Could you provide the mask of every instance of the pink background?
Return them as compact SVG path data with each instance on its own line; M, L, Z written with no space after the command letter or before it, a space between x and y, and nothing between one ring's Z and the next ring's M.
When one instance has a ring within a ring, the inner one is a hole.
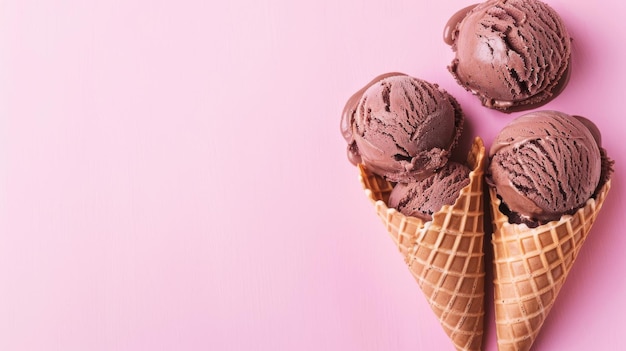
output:
M345 99L376 75L396 70L438 83L459 99L466 113L469 133L482 136L488 146L498 129L520 113L507 115L480 107L477 100L457 86L445 68L454 55L441 39L444 25L451 13L475 1L295 1L279 0L247 1L157 1L0 0L0 350L449 350L451 346L358 183L356 170L347 161L338 123ZM617 162L612 192L533 350L626 350L623 322L626 311L626 237L620 227L625 208L624 91L626 53L623 11L619 0L587 1L550 0L550 4L560 12L574 37L573 74L565 93L545 107L590 117L600 127L606 149ZM488 302L485 350L496 350L493 312Z

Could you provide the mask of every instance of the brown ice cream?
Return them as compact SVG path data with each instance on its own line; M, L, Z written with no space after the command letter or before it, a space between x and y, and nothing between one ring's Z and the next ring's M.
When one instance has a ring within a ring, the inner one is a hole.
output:
M348 144L348 156L353 164L363 163L369 169L390 181L401 182L417 181L429 176L446 164L461 132L463 117L460 106L455 99L437 85L400 73L390 73L379 76L350 98L345 106L341 123L341 131Z
M611 187L613 163L600 143L600 131L589 119L553 111L541 111L528 114L515 120L497 136L490 153L492 158L486 180L490 184L489 191L494 232L491 237L493 257L495 321L498 349L527 351L531 349L545 322L602 208Z
M535 0L490 0L478 5L465 8L453 16L446 26L444 34L445 40L452 48L456 55L449 68L459 84L480 98L484 106L505 111L522 110L540 106L555 97L566 85L569 75L571 47L571 39L563 22L557 13L545 3Z
M390 194L388 206L397 210L407 216L417 217L429 222L432 218L432 214L440 210L443 205L452 205L459 196L461 189L468 185L470 181L469 176L470 169L465 165L455 162L448 162L443 168L433 175L418 182L404 183L397 183Z
M512 213L510 220L535 225L558 219L563 215L575 211L589 199L597 188L600 179L602 163L600 149L591 131L577 118L558 111L539 111L529 113L517 118L507 125L494 140L490 152L490 163L487 174L487 182L494 187L504 203Z

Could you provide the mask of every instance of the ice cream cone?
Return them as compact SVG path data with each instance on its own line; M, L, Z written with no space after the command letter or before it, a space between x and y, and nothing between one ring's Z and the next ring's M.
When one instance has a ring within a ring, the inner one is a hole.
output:
M482 139L476 138L469 153L467 163L470 168L470 184L462 189L453 206L443 206L440 211L434 213L432 221L425 222L417 218L406 216L392 208L388 208L386 204L393 186L382 178L368 171L363 165L358 165L361 172L360 178L367 196L374 204L378 215L384 223L393 240L397 245L409 268L444 329L458 350L480 350L483 336L484 302L484 260L483 241L484 237L483 216L483 181L485 148Z
M536 338L561 289L584 242L602 206L610 187L610 180L606 180L597 192L595 197L587 201L585 205L572 215L564 215L559 220L531 228L524 224L509 224L507 216L500 211L501 202L493 188L489 189L494 227L492 242L494 253L494 296L498 347L499 351L510 350L529 350Z

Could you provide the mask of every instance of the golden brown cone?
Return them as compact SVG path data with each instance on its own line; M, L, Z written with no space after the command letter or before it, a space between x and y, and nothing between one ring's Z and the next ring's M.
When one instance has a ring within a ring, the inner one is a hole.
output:
M412 274L415 278L444 329L458 350L481 350L484 325L484 260L483 241L484 237L483 210L483 179L485 150L482 139L476 137L466 163L470 168L470 184L462 189L458 198L452 206L443 206L441 210L433 214L433 221L426 222L414 217L408 217L386 205L392 185L379 176L368 171L363 165L359 165L361 181L368 197L374 204L377 212L407 263Z
M585 205L572 215L566 215L555 221L531 229L523 224L509 224L507 216L500 211L501 202L493 188L489 189L494 227L492 242L494 253L493 267L494 271L494 296L498 347L499 351L512 350L529 350L536 338L561 289L572 266L602 206L610 187L610 180L607 180L597 193L596 197L587 201Z

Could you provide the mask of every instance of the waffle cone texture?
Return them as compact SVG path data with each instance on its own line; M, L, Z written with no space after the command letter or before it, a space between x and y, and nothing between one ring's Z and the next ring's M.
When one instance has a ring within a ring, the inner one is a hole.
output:
M363 165L359 165L360 179L367 196L374 205L377 213L383 222L438 319L457 350L481 350L484 325L484 280L485 276L483 243L484 237L483 178L485 162L485 150L482 139L476 137L467 158L467 164L470 168L470 184L463 188L453 205L443 207L433 215L432 221L425 222L415 217L406 216L392 208L388 208L386 204L393 185L380 176L372 173Z
M524 224L512 224L508 222L508 217L500 211L501 202L493 188L489 189L494 232L492 237L494 280L494 296L498 349L502 351L509 350L529 350L534 342L552 307L604 202L611 185L609 171L594 197L588 200L584 206L571 215L564 215L559 220L531 228ZM605 163L611 163L607 158Z

